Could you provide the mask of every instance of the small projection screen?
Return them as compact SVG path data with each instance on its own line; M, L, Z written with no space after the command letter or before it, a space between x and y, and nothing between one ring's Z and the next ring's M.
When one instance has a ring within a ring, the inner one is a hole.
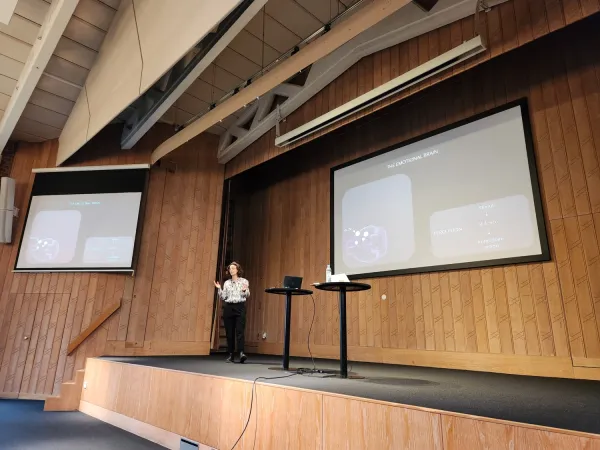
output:
M549 260L549 252L534 157L527 103L521 100L370 155L333 168L331 174L331 259L335 273L343 273L355 278L481 267L495 265Z
M14 271L29 272L64 272L133 271L135 247L140 226L140 212L149 174L149 165L109 166L86 168L43 170L36 173Z

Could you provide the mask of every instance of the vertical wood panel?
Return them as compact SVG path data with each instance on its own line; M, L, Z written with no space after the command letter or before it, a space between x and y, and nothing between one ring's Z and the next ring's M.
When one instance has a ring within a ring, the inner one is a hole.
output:
M104 354L106 340L132 340L134 345L144 346L151 287L155 272L159 230L174 223L161 224L166 169L152 168L140 250L140 260L135 278L112 274L49 273L41 274L12 274L11 269L17 254L17 244L3 246L0 255L0 281L5 287L0 298L0 393L6 392L43 395L58 394L62 382L70 380L75 370L84 367L86 357ZM208 342L212 312L212 298L207 288L215 272L223 170L215 158L217 140L216 136L205 136L194 140L177 153L184 163L185 170L171 174L178 189L172 193L171 211L178 221L177 252L173 253L174 265L167 278L173 301L159 318L170 332L158 335L165 341L193 341L197 339L194 331L197 320L203 322L198 342ZM119 129L109 126L72 160L73 166L147 162L155 145L173 132L166 127L158 126L146 135L134 149L125 153L118 149ZM15 204L24 212L34 178L31 168L52 166L56 156L56 141L40 144L22 144L15 156L10 176L17 180ZM108 306L122 300L123 310L116 313L85 341L73 355L66 354L68 344ZM18 243L25 215L21 214L17 223L13 242ZM194 245L206 236L206 245L198 250Z
M364 348L363 358L380 360L379 348L399 348L510 355L596 357L600 344L600 235L593 215L600 200L596 187L599 182L600 129L599 58L592 43L598 40L593 30L599 19L592 19L493 60L451 79L409 101L396 103L345 129L330 133L296 151L298 156L286 156L288 174L275 183L266 182L257 190L250 189L239 198L236 220L241 217L245 236L269 236L238 248L240 257L258 273L250 278L255 292L275 283L292 269L308 280L322 280L322 269L328 261L329 239L329 168L524 96L528 98L536 158L552 255L552 261L536 264L369 279L372 290L348 295L349 345ZM460 26L446 26L430 35L365 58L323 91L319 106L347 101L354 83L358 94L448 48L472 32L469 21L461 21ZM493 39L492 51L501 53L546 34L564 20L563 3L532 0L524 3L507 2L486 17L486 26ZM337 345L337 305L330 295L318 292L314 343L318 346ZM254 331L246 336L260 350L260 343L254 336L255 331L268 330L269 334L278 333L271 343L281 343L281 309L250 310L248 314ZM307 332L307 311L297 308L292 331L294 342L302 345ZM309 204L295 220L290 221L290 205L301 203L303 197ZM286 230L285 242L279 233L280 228ZM380 300L384 293L389 301Z

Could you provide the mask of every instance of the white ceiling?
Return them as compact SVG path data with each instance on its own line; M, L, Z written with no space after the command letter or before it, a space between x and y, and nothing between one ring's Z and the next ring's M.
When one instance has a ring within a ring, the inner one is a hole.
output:
M314 32L358 0L270 0L265 8L259 13L166 113L162 121L179 125L183 124L194 116L207 110L209 105L243 82ZM77 8L51 58L12 135L11 139L35 142L58 138L75 103L118 8L121 0L80 0ZM18 0L14 13L8 25L0 24L0 119L6 108L52 0ZM222 125L213 127L209 131L216 134L224 132L228 124L225 120ZM235 120L235 115L229 119Z
M35 142L58 138L92 66L105 36L119 7L120 0L80 0L76 10L56 48L11 137L12 139ZM8 25L0 24L0 119L7 106L21 72L39 32L51 2L50 0L19 0Z
M359 0L269 0L266 5L233 40L230 44L173 105L162 118L163 122L181 125L208 110L210 105L244 82ZM12 135L12 139L35 142L58 138L70 114L97 56L105 36L119 7L121 0L80 0L78 6L55 50ZM8 26L0 23L0 119L6 108L50 5L51 0L19 0ZM238 118L239 111L207 131L221 135Z
M358 0L269 0L265 8L251 20L241 33L236 36L231 43L176 102L163 117L162 121L179 125L183 124L199 113L207 111L210 105L299 43L347 8ZM222 124L213 126L208 132L221 135L237 117L236 113L225 120Z

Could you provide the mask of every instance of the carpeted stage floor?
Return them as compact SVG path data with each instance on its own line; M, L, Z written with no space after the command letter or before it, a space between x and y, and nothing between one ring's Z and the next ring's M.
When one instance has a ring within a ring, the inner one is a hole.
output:
M405 404L532 424L600 434L600 382L579 380L531 377L464 371L366 363L351 363L352 373L366 378L354 379L324 378L320 375L298 375L287 378L270 380L264 382ZM250 356L246 364L225 364L223 353L206 357L115 357L106 359L129 363L248 380L253 380L258 377L275 377L285 375L285 372L269 370L269 366L281 366L281 358L266 356ZM290 367L311 368L313 363L308 359L292 358ZM338 361L316 360L317 368L338 369Z
M49 413L43 411L44 401L14 400L0 400L0 450L111 450L156 450L165 448L149 441L79 412L61 412Z

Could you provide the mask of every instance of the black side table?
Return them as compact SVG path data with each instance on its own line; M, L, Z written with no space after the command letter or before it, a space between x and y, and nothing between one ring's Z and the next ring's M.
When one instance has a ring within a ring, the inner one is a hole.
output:
M372 289L369 284L352 282L327 282L314 285L317 289L325 291L335 291L339 292L340 333L340 376L343 378L348 378L347 357L347 333L346 310L346 293Z
M290 347L291 317L291 309L292 307L291 302L292 296L312 295L313 291L305 289L285 288L269 288L264 290L267 293L286 296L284 339L283 366L283 370L289 370Z

